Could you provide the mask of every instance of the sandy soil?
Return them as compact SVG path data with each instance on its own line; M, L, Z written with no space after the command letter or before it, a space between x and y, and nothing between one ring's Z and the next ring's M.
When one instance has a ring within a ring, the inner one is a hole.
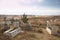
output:
M49 34L47 33L45 29L42 29L43 33L31 32L26 32L21 34L21 33L16 36L17 37L12 38L12 40L50 40L51 38Z

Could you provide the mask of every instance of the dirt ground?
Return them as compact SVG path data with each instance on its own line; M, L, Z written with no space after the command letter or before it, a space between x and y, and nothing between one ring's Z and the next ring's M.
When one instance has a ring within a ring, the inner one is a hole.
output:
M60 37L58 37L53 35L47 34L49 33L45 30L47 29L42 28L42 32L44 33L35 32L31 31L26 31L23 33L18 34L18 35L13 38L9 38L5 36L2 34L0 34L0 40L60 40Z
M35 32L31 31L25 31L24 33L20 33L13 38L11 38L7 37L0 33L0 40L60 40L60 37L58 37L53 35L47 34L49 33L45 30L47 29L42 28L42 32L44 33Z
M11 39L12 40L50 40L51 38L49 34L47 33L45 29L42 29L43 33L32 32L28 31L30 32L27 31L23 33L18 34L17 36Z
M60 37L55 35L51 35L51 40L60 40Z
M53 35L47 34L49 33L45 30L47 29L42 28L42 32L44 33L40 33L31 31L26 31L23 33L18 34L18 35L13 38L9 38L5 36L2 34L0 36L0 40L60 40L60 37L58 37Z

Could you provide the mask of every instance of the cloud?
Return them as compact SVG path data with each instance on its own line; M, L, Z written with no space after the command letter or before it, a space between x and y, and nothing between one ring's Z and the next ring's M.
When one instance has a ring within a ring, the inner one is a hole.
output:
M22 15L24 12L28 15L60 15L59 13L60 13L59 9L60 11L60 9L52 8L41 7L37 7L27 6L23 6L25 7L14 8L10 9L9 7L9 9L5 8L4 10L4 8L0 10L0 14L4 14L13 15Z
M37 0L37 2L43 2L45 0Z
M24 3L27 4L32 4L42 2L45 0L3 0L0 4L0 14L4 14L7 15L5 14L10 15L16 15L14 14L18 15L22 15L24 12L29 15L60 15L59 13L60 13L59 9L60 11L60 9L54 8L45 7L39 6L31 6L33 5L29 6L27 6L29 5L25 6ZM22 3L24 5L19 5L18 2Z
M18 0L20 4L25 4L23 5L28 4L35 4L45 1L43 0Z

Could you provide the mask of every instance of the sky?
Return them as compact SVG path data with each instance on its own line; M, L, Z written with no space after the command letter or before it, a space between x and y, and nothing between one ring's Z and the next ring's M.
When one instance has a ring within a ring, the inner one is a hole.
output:
M60 0L0 0L0 15L23 15L25 13L27 15L60 15Z

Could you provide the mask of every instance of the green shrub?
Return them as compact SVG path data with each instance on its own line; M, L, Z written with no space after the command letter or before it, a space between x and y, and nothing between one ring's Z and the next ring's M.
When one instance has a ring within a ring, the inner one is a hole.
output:
M39 28L38 33L43 33L42 29L40 29Z
M22 18L22 21L25 23L27 23L28 19L27 20L27 15L24 14Z

